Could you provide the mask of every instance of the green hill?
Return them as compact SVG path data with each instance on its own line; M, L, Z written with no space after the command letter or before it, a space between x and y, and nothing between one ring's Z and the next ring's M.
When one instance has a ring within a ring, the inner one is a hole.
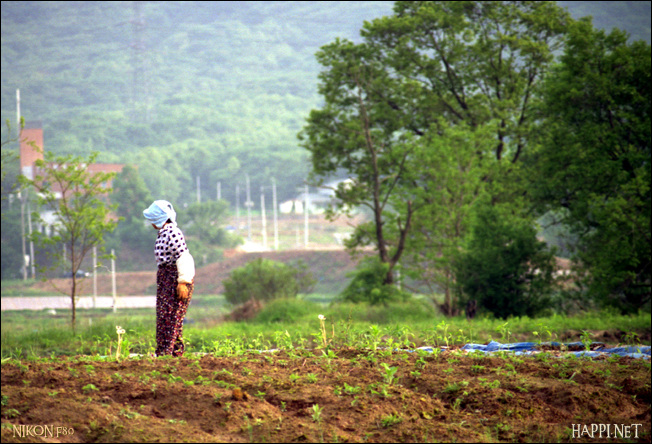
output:
M390 13L392 5L384 2L340 3L264 2L2 2L2 118L15 121L15 90L21 88L21 113L28 120L42 120L47 150L85 155L92 151L101 151L101 161L136 163L153 193L178 203L194 199L195 176L200 176L203 195L214 199L217 180L222 182L223 197L233 199L236 183L244 184L244 174L250 175L253 191L276 177L281 199L294 194L308 172L307 155L298 147L296 136L309 110L320 103L316 90L318 66L313 53L336 37L355 38L364 20Z
M244 185L245 173L250 176L253 191L268 185L274 176L279 186L279 200L294 195L309 171L307 154L298 145L296 136L310 110L320 105L317 87L319 67L314 56L319 47L339 37L357 40L363 22L391 13L391 2L6 2L2 1L2 66L1 112L3 121L16 119L16 88L21 90L21 111L26 120L43 121L46 150L83 155L99 150L101 161L137 164L153 195L181 203L194 201L198 176L204 198L215 198L217 181L221 182L222 196L234 202L235 184ZM650 2L563 2L574 16L593 14L599 27L625 27L636 38L650 39Z

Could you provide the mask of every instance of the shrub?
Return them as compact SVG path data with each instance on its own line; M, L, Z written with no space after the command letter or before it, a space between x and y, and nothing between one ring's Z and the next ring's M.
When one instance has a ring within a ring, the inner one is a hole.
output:
M520 218L496 206L484 205L479 209L467 250L456 261L456 279L467 299L462 298L461 302L472 299L476 299L479 306L501 318L512 316L534 316L551 305L550 295L552 288L553 252L547 250L545 243L537 240L535 228L529 220Z
M386 305L390 302L400 300L405 301L410 297L409 293L401 291L395 285L388 285L383 282L389 269L389 264L383 263L376 257L370 257L363 260L353 274L353 278L350 283L340 295L343 300L356 303L363 302L367 302L371 305L381 304Z
M276 299L265 306L257 315L255 319L257 322L264 323L291 322L296 322L306 318L320 311L320 305L314 302L298 299Z
M298 269L292 266L262 258L258 258L233 271L228 279L224 281L225 297L231 304L241 304L253 298L262 302L280 298L295 298L300 290L308 284L313 278L306 273L305 268Z

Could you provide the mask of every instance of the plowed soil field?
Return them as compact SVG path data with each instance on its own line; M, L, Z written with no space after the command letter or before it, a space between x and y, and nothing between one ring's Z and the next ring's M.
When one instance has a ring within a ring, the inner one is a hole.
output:
M309 351L295 350L244 354L230 357L188 355L182 358L137 357L119 361L98 361L85 357L37 361L5 362L2 366L2 442L413 442L537 442L560 441L597 442L650 442L650 361L616 358L592 360L562 358L550 352L533 357L468 355L454 350L435 355L423 353L336 349L328 356L320 350ZM600 424L606 425L600 438Z

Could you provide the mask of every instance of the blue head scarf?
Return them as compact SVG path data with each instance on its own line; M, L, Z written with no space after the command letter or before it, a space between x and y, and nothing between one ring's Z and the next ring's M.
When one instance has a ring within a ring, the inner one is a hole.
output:
M176 222L176 213L173 208L172 204L167 201L163 200L157 200L152 203L149 208L143 211L143 214L146 220L160 228L169 218L172 222Z

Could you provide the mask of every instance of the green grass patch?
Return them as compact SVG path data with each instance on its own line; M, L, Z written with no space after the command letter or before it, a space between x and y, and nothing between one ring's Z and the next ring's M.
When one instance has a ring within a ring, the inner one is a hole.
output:
M561 335L570 330L578 331L615 330L638 333L642 337L649 338L651 315L644 312L626 316L611 312L590 312L575 316L553 316L533 319L526 317L504 320L482 317L469 321L462 317L447 318L440 315L426 299L416 299L406 302L373 307L367 305L336 302L325 304L330 295L320 295L316 298L305 297L271 302L253 319L245 322L224 322L224 315L232 309L222 296L199 296L194 298L188 311L184 328L184 340L187 352L232 353L277 348L319 348L324 343L318 315L325 316L325 335L331 347L349 346L376 350L382 347L404 347L459 345L472 342L483 343L493 339L502 342L564 340ZM56 316L43 311L2 312L2 357L34 358L55 355L81 355L110 356L115 354L117 343L116 325L126 329L120 354L131 353L147 354L155 350L155 308L120 310L78 310L76 333L70 329L70 310L57 310Z

